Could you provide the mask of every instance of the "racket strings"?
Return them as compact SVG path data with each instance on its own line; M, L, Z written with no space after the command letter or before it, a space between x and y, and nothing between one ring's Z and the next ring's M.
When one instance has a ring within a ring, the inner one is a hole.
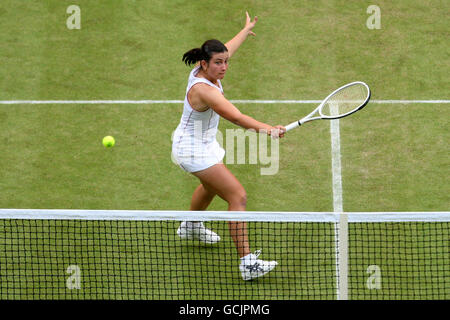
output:
M333 117L341 116L354 111L364 104L368 96L368 92L367 88L363 85L358 83L344 88L338 91L334 94L328 98L328 99L324 104L321 110L322 116Z

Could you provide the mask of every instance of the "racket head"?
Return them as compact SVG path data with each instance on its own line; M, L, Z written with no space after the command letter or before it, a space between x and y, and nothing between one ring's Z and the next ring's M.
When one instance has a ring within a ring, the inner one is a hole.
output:
M338 119L349 115L361 109L366 106L371 96L371 92L369 87L365 82L357 81L345 85L337 89L333 92L322 102L318 111L320 115L323 119Z

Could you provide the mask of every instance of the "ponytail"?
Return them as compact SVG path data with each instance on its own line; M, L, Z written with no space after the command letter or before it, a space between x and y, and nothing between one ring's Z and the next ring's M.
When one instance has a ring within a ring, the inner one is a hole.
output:
M195 64L197 62L203 60L203 54L201 48L195 48L190 50L183 55L182 61L187 65Z
M195 48L190 50L183 55L182 61L187 65L195 64L199 61L204 60L207 62L212 58L213 53L218 53L227 52L228 50L224 44L218 40L212 39L213 40L208 40L203 44L201 48Z

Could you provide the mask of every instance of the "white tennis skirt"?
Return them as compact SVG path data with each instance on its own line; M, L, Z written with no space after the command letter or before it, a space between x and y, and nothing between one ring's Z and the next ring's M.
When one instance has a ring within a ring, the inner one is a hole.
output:
M184 171L189 172L195 172L203 170L208 168L222 161L225 155L225 151L215 139L211 144L202 146L202 148L196 148L196 149L177 146L172 146L172 161L176 164L180 166Z

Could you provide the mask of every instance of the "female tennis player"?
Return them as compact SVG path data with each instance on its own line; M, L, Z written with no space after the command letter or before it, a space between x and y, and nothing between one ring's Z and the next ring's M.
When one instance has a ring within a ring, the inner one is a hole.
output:
M193 193L190 210L205 210L216 195L228 202L228 211L244 211L246 207L246 191L239 181L222 162L225 152L216 139L216 135L220 117L246 129L252 129L269 134L274 138L283 137L286 130L282 125L274 126L260 122L242 113L224 97L221 81L227 72L229 60L249 35L255 35L252 30L258 20L256 16L252 22L248 13L246 13L246 23L244 28L230 41L224 44L217 40L208 40L199 48L192 49L184 54L182 60L188 65L195 64L195 68L190 73L184 101L184 107L180 122L173 136L172 152L173 158L183 170L193 174L200 180L200 184ZM246 222L229 222L229 230L241 260L240 271L244 280L248 280L262 276L273 269L277 265L277 261L265 261L257 259L260 252L251 253L249 245ZM220 241L220 236L208 229L200 222L187 222L181 223L177 233L182 239L197 239L205 243L213 244Z

